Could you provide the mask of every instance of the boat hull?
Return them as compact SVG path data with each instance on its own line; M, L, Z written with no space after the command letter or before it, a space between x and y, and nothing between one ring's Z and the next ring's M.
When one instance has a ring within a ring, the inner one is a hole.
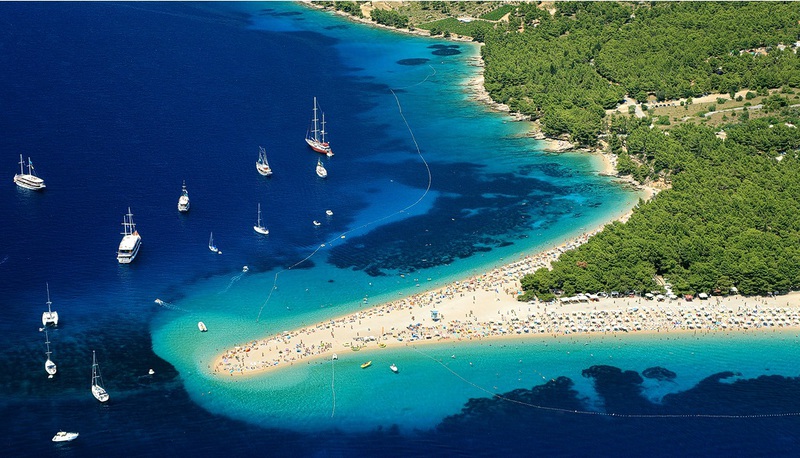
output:
M52 439L53 442L67 442L71 441L75 439L80 435L76 432L71 432L59 431Z
M253 228L255 232L263 235L267 235L269 234L269 230L262 226L254 226Z
M98 385L92 385L92 394L99 402L104 403L109 400L109 396L105 389Z
M51 312L43 312L42 317L42 322L43 326L47 326L48 324L52 324L55 326L59 325L58 324L58 314L55 310Z
M182 196L179 200L177 207L180 212L188 212L190 208L190 202L188 198L189 197Z
M46 372L50 375L55 375L57 372L57 368L56 364L51 361L53 360L47 359L45 363L45 368Z
M137 233L132 235L126 235L120 244L118 252L117 259L120 264L130 264L137 256L141 246L141 238Z
M332 150L327 142L323 143L313 139L314 138L306 138L307 143L311 149L319 153L324 154L328 156L332 156L333 154Z
M32 175L16 174L14 177L14 182L20 187L25 189L37 191L47 188L42 179Z
M272 172L270 167L265 165L258 162L256 162L256 168L259 174L263 176L268 176L272 175Z

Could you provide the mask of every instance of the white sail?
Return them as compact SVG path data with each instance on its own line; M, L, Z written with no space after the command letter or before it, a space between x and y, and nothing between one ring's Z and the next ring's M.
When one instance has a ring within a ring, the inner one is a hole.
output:
M93 351L92 379L91 391L94 397L99 401L104 403L109 400L109 395L105 389L103 385L102 376L101 378L98 362L97 364L95 352Z
M257 224L253 227L254 231L260 234L267 235L269 234L269 230L265 227L262 225L261 218L261 214L260 203L258 204L257 219Z

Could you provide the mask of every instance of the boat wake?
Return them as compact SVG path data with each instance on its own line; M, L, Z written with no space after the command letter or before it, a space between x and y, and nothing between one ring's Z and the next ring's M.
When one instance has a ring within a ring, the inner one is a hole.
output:
M176 311L180 311L186 313L190 313L189 311L170 303L159 299L155 299L155 303L161 307L170 310Z
M234 283L241 279L245 274L246 272L244 271L232 277L229 283L225 289L217 293L218 294L223 294L227 292L231 287Z
M398 97L394 90L389 89L397 105L398 112L409 133L417 154L426 170L427 176L427 185L424 191L416 201L398 210L354 228L348 230L337 235L326 243L323 243L316 247L308 256L294 264L284 269L277 272L274 277L273 286L270 290L269 294L260 308L255 322L259 322L263 310L270 300L274 292L277 288L277 281L280 274L288 271L301 264L311 258L323 248L329 245L351 233L360 230L408 211L423 201L430 191L432 182L432 176L430 167L422 154L416 138L408 122L403 113L402 106ZM428 75L421 81L409 87L424 83L432 76L436 74L436 70L432 67L433 73Z
M0 260L0 265L4 264L9 258L9 255L6 255L2 260L1 262Z

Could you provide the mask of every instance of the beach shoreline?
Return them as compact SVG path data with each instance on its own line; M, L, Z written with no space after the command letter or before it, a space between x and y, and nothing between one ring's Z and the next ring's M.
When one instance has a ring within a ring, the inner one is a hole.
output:
M339 354L358 352L366 362L382 349L483 342L500 342L510 339L560 339L610 337L623 339L628 336L650 337L691 333L790 331L800 331L800 292L771 297L724 296L688 302L682 299L669 301L636 297L586 299L569 303L561 302L548 303L516 301L516 292L507 287L514 281L498 281L498 271L455 283L448 288L412 296L294 330L238 345L218 356L210 367L211 375L237 379L267 374L281 368L332 358Z
M533 254L519 253L516 260L483 273L433 289L293 330L237 345L217 355L208 367L212 375L249 376L266 373L277 367L285 367L299 361L310 361L357 348L367 354L370 350L408 345L411 341L395 336L410 328L431 324L434 307L441 316L437 323L451 328L460 323L485 328L523 314L528 315L521 307L547 307L542 304L530 304L517 301L522 276L543 267L547 267L564 252L582 244L609 224L616 221L626 222L634 212L632 208L621 214L614 215L591 231ZM502 111L516 119L531 122L523 116L511 114L509 108L493 101L483 86L483 62L479 54L470 66L477 67L476 75L466 78L466 86L472 98L493 110ZM598 174L617 177L615 158L612 154L595 151L587 151L598 156L602 162ZM444 337L440 329L435 340L436 332L424 340L425 344L470 341L466 336ZM647 202L656 195L658 190L617 178L622 182L632 185ZM555 152L572 150L572 145L559 140L549 139ZM402 32L403 30L383 26L339 12L333 12L343 17L362 23ZM503 338L503 333L498 334L480 336L481 340ZM531 336L547 335L550 331L546 331L531 334ZM576 309L579 314L588 309ZM315 9L320 6L306 3ZM490 310L497 310L492 317Z
M415 345L441 344L501 340L508 338L627 336L687 332L746 332L751 329L800 329L800 292L768 298L735 296L713 297L707 300L651 300L641 297L585 297L577 300L548 303L517 301L522 276L541 268L546 268L562 254L585 243L606 225L534 254L521 253L516 260L477 275L430 290L318 322L314 324L236 345L217 355L208 367L209 375L239 378L267 374L276 369L327 358L341 353L359 351L367 359L374 352L384 348L408 348ZM630 209L612 221L626 221L634 211Z

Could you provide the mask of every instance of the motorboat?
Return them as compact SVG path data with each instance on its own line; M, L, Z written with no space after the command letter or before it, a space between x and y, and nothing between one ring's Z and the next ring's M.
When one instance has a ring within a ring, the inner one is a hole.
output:
M199 321L197 325L200 332L207 332L207 326L201 321Z
M364 369L372 365L372 361L368 361L364 363L359 366L363 369Z
M73 432L59 431L53 436L52 441L55 442L67 442L71 441L75 439L79 436L79 432Z
M182 187L182 192L177 205L179 212L188 212L190 208L190 201L186 187L184 180Z
M395 373L398 373L398 369L396 365L394 364L392 364L389 366L391 371Z
M332 216L333 214L334 213L330 210L326 210L326 212L325 212L327 216Z

